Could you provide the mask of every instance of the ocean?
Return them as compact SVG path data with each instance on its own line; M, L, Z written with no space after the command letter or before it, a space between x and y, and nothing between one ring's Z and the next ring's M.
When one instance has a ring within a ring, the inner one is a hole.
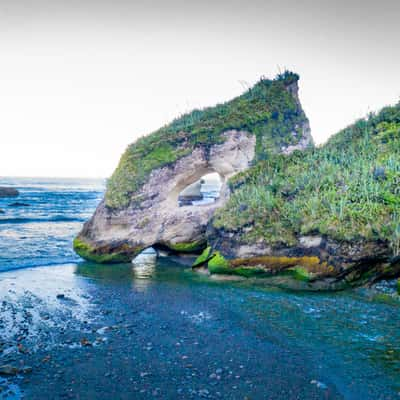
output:
M68 263L79 261L79 257L73 252L72 245L73 238L80 230L84 221L88 220L103 196L105 184L105 180L93 179L27 178L0 178L0 186L14 187L20 191L20 196L13 198L0 198L0 251L0 272L20 268ZM26 204L21 206L12 205L16 203Z

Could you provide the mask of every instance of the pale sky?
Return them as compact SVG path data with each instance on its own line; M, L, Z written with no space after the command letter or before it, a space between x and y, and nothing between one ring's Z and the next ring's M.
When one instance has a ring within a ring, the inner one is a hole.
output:
M143 1L139 4L126 0L0 0L0 176L39 176L106 177L111 174L126 146L140 136L149 133L185 111L228 100L242 92L245 85L255 83L261 76L274 77L279 69L290 69L300 74L300 97L310 121L313 137L317 143L322 143L331 135L368 112L400 101L400 23L400 1L310 0L185 1L175 0Z

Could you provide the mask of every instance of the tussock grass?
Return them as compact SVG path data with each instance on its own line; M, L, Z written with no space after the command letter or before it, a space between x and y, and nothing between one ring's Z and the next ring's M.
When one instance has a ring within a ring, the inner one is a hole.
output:
M238 232L244 241L250 243L262 237L271 245L294 245L300 234L323 234L338 240L385 240L390 242L394 255L400 255L400 103L395 106L385 108L377 114L372 114L348 127L334 136L321 148L310 149L304 153L296 152L287 157L275 155L233 178L230 183L233 193L227 205L217 212L213 222L215 227Z

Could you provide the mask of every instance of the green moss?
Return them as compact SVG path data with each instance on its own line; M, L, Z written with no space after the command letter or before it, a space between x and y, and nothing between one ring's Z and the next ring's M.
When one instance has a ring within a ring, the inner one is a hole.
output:
M78 238L75 238L73 242L73 247L75 252L81 257L87 260L102 264L111 263L123 263L130 262L132 258L132 255L129 255L126 251L112 252L108 252L100 253L90 245ZM136 252L139 253L139 250Z
M301 281L305 281L306 282L310 280L311 276L309 272L304 268L299 266L296 266L296 267L289 269L292 271L294 279Z
M297 244L299 235L316 234L325 235L338 241L372 240L381 240L390 242L394 256L400 252L400 103L357 122L332 137L323 147L308 150L302 153L296 152L289 156L275 155L264 161L259 162L251 168L231 179L228 183L233 193L224 207L216 211L213 221L215 228L234 232L242 243L253 243L257 240L262 239L271 246L292 246Z
M220 252L216 251L214 255L209 261L208 264L208 268L210 272L210 273L221 274L230 274L232 273L232 269L229 264L228 260L227 260L222 256Z
M266 273L262 268L257 267L239 266L232 266L231 262L227 260L222 256L220 252L216 251L213 256L208 262L208 269L211 274L217 274L236 275L249 278L250 277L258 276Z
M208 268L211 273L222 274L237 275L245 277L255 277L259 276L263 277L275 275L282 275L290 277L300 281L309 281L313 274L326 276L332 274L333 268L325 262L321 262L319 258L315 256L292 257L278 256L263 256L239 259L227 260L217 250L214 255L208 262Z
M198 256L192 265L193 268L200 266L206 263L210 257L211 255L211 248L209 245L208 247L204 249L202 253Z
M400 295L400 277L397 281L397 294Z
M188 242L183 242L174 244L170 243L166 244L167 247L176 252L183 253L197 253L201 251L205 248L206 244L206 241L202 240L198 240L200 241Z
M106 206L113 208L120 208L129 204L148 177L152 170L165 166L192 152L198 146L209 147L224 140L223 133L231 129L244 130L256 136L256 147L257 159L268 159L270 155L278 150L283 146L296 143L302 135L302 126L306 119L305 114L288 88L299 79L298 75L290 72L284 72L274 80L262 79L253 87L241 95L228 102L200 110L195 110L177 119L149 135L141 138L127 148L121 159L117 168L107 184L106 199Z

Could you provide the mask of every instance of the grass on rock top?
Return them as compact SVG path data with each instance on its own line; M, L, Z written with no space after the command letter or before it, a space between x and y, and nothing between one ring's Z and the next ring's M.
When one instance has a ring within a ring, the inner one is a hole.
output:
M141 138L129 146L123 155L117 168L107 184L106 205L112 208L121 208L127 206L131 200L133 194L139 190L153 170L175 162L180 158L191 153L195 147L200 145L207 147L222 142L223 138L222 134L230 129L243 130L256 135L256 152L258 160L265 159L282 147L296 143L302 137L302 125L306 120L305 115L297 101L288 90L289 86L297 83L299 78L297 74L286 71L274 80L262 79L253 87L240 96L228 102L200 110L195 110L177 119L149 135Z
M390 241L394 255L400 255L400 103L395 106L385 108L380 112L359 121L335 135L322 148L310 149L303 153L297 152L288 157L275 155L231 179L230 184L233 193L225 206L217 211L213 223L215 227L238 232L244 242L252 243L261 238L273 246L296 244L298 235L315 234L323 234L338 240L373 240L380 239Z

